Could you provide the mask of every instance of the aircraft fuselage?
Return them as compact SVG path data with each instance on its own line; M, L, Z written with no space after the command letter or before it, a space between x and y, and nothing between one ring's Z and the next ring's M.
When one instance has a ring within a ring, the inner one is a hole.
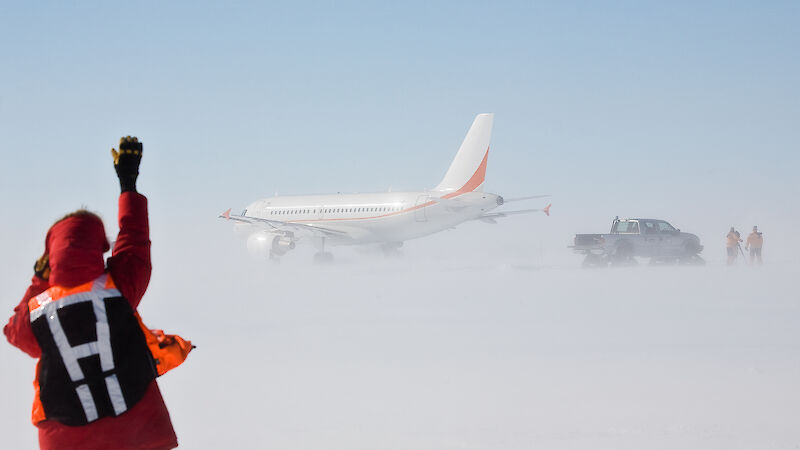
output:
M277 221L322 227L346 233L348 237L341 239L331 238L328 242L334 245L351 245L392 242L401 242L435 233L455 226L469 220L475 219L503 203L499 195L477 191L461 193L456 197L445 199L440 197L440 192L421 191L359 194L339 194L296 196L279 196L256 201L249 205L243 215Z

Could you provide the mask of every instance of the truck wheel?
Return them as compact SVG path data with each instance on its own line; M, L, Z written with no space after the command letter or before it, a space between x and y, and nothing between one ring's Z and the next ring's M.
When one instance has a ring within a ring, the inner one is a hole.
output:
M690 265L704 265L705 263L704 259L699 255L696 247L692 243L687 243L684 248L683 254L679 260L679 264Z
M686 255L679 259L680 264L687 265L705 265L705 260L697 254L692 254L690 255Z
M607 263L602 256L593 254L592 253L588 253L582 263L582 268L606 267Z
M614 266L633 266L638 265L638 261L632 256L615 255L610 258L610 264Z
M674 257L651 257L650 261L650 265L655 266L673 265L677 263L678 259Z
M612 265L620 266L637 265L638 263L633 257L633 250L630 244L622 242L616 249L613 255L610 256L610 260Z

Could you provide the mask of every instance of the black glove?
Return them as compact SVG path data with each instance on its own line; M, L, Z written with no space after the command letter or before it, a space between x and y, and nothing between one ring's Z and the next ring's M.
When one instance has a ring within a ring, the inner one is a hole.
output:
M120 139L119 152L112 148L111 153L114 160L114 166L120 182L121 192L136 192L136 182L139 172L138 170L142 156L142 145L136 137L127 136Z
M36 262L34 266L34 271L35 275L42 279L47 280L50 274L49 259L49 255L44 255L39 258Z

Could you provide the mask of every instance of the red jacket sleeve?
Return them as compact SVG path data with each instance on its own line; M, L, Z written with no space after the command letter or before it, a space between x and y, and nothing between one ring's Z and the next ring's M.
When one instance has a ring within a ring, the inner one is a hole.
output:
M30 324L30 320L28 304L29 299L43 292L49 288L48 282L34 275L31 283L22 300L14 310L14 315L10 318L8 323L3 330L8 342L35 358L41 357L41 350L34 335Z
M150 255L149 227L146 197L136 192L125 192L120 195L119 202L119 233L113 249L112 255L107 262L109 272L117 287L125 298L130 302L132 307L136 309L148 286L152 269Z

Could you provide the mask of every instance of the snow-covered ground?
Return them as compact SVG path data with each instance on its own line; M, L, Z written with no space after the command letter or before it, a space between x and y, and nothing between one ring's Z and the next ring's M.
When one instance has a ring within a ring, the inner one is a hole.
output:
M800 447L800 304L796 286L800 265L790 262L768 263L761 267L727 267L714 259L705 267L641 267L582 271L578 258L564 250L563 258L532 257L471 255L465 251L443 252L433 244L461 236L407 244L405 258L389 261L340 251L339 263L322 268L309 264L305 250L277 265L246 260L242 248L223 243L185 248L184 254L153 249L156 265L151 287L140 308L147 324L190 337L198 346L187 363L159 380L182 446L187 449L598 449L709 449L792 449ZM8 345L0 346L5 397L0 407L0 426L5 448L35 448L35 429L28 423L34 362Z

